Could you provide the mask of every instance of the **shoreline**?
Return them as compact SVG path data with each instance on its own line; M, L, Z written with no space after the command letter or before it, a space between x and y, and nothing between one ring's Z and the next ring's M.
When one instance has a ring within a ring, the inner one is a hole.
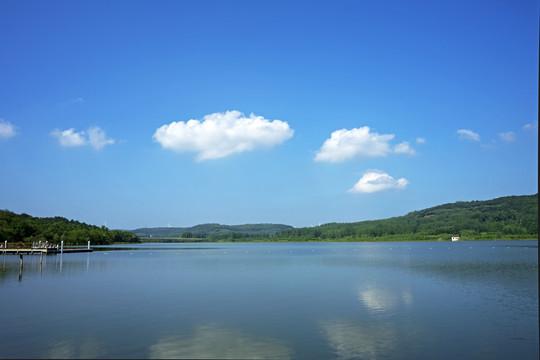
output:
M168 241L142 241L138 243L114 243L114 245L128 245L161 243L182 244L220 243L342 243L365 242L377 242L381 243L386 242L462 242L497 241L538 241L538 238L530 239L532 238L522 238L520 239L465 239L456 241L446 240L440 240L424 239L412 240L408 239L400 240L391 239L387 240L364 240L360 239L354 240L244 240L237 239L234 241L221 240L213 241L172 241L168 239Z

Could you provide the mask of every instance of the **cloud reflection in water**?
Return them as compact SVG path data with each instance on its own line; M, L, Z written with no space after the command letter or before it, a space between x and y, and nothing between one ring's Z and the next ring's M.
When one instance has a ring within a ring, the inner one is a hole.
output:
M216 358L223 359L287 359L291 358L293 352L289 345L283 341L271 338L257 338L247 335L236 329L228 329L216 324L201 326L197 326L191 336L179 335L171 336L164 338L149 348L149 358L208 359Z
M358 298L370 311L380 313L389 311L401 304L408 306L412 305L413 301L413 297L410 291L406 289L397 291L388 289L383 289L372 287L369 287L358 290Z
M339 359L374 359L387 356L395 351L397 334L392 326L385 324L375 324L362 326L347 320L336 320L332 321L323 322L321 326L330 346L334 349Z
M87 358L85 359L104 357L108 350L105 347L104 343L98 341L92 336L86 336L80 341L73 340L75 341L64 340L53 343L49 345L50 349L45 357L46 358L58 359L63 358Z

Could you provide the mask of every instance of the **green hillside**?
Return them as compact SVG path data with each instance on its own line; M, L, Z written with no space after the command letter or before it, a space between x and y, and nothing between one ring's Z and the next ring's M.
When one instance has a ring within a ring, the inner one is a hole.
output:
M279 232L275 235L275 240L292 241L376 241L409 240L449 240L453 236L460 236L462 240L505 239L538 239L538 194L525 196L509 196L486 201L459 202L446 204L410 213L406 215L382 220L366 221L351 223L331 223L315 227L290 229Z
M256 224L234 225L225 225L211 223L198 225L191 227L175 227L141 228L130 231L146 240L149 238L177 238L192 239L221 240L231 238L235 239L240 238L248 238L259 237L266 238L272 236L276 233L288 229L292 229L290 225L274 224Z
M16 214L7 210L0 210L0 242L8 241L8 243L23 243L30 244L34 242L47 241L51 243L58 244L62 241L67 245L86 245L89 240L94 245L106 245L118 242L127 242L132 243L140 241L136 235L128 232L117 230L110 230L103 226L99 227L61 217L43 218L35 217L25 214Z
M183 228L143 228L130 231L111 230L60 217L46 218L33 217L26 214L16 214L7 210L0 210L0 242L19 243L30 243L40 241L58 243L63 240L66 245L83 245L90 241L95 245L119 242L136 242L163 239L174 239L188 241L259 241L263 240L282 241L390 241L413 240L449 240L453 236L460 236L462 240L519 239L538 239L538 194L533 195L501 197L493 200L450 203L410 213L406 215L387 219L349 223L330 223L315 227L296 228L280 224L256 224L234 225L204 224Z

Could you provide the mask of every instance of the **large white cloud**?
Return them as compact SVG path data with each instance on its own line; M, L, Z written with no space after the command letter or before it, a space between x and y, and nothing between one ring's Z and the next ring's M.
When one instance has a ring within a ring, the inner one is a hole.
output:
M392 153L402 153L413 154L416 152L410 146L408 142L403 142L393 147L388 143L396 136L393 134L379 134L373 131L367 126L358 128L354 128L350 130L344 129L334 131L328 139L323 144L321 148L317 153L314 160L328 162L341 162L355 158L382 157Z
M276 120L271 121L253 114L246 118L241 112L233 110L222 113L215 113L204 116L202 121L192 119L186 122L181 121L162 126L156 130L153 136L154 141L158 142L165 148L180 152L198 152L197 160L217 159L233 154L253 150L260 147L270 147L282 143L293 136L294 131L289 126L287 122Z
M371 170L366 172L365 172L358 182L350 189L347 191L353 193L372 193L391 189L398 190L402 190L406 188L409 183L409 181L404 178L396 179L384 172L379 170Z
M5 139L10 138L16 135L17 133L16 127L10 122L3 119L0 119L0 139Z
M461 129L456 132L458 134L459 138L463 140L480 141L480 137L479 134L467 129Z
M63 130L55 129L51 134L58 139L60 145L66 147L72 147L90 145L96 150L101 150L105 145L114 144L116 140L108 138L102 129L98 127L92 127L87 130L87 134L84 131L76 132L74 128Z

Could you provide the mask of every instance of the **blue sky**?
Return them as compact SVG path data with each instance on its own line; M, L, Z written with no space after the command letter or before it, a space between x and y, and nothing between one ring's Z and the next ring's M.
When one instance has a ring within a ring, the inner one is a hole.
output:
M61 216L111 228L186 226L212 222L225 224L282 223L297 226L387 218L449 202L492 199L499 196L535 194L538 190L538 1L41 1L0 1L0 208L36 216Z

